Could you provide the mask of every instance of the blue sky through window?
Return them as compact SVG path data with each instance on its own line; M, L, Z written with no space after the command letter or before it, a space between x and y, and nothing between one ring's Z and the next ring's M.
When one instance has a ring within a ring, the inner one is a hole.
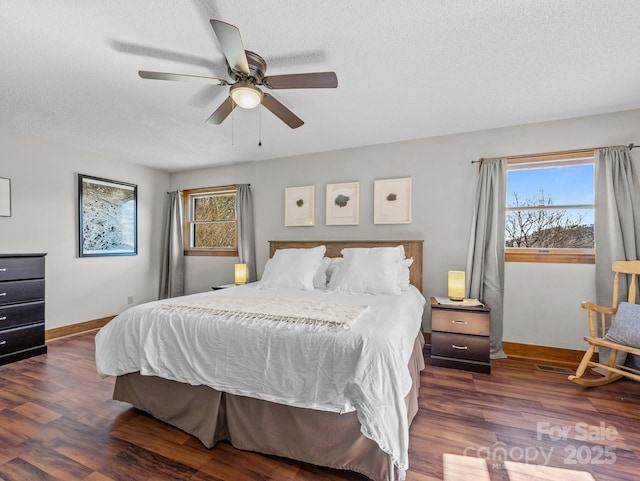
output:
M514 192L518 195L521 205L528 200L538 199L540 195L540 189L544 191L545 198L551 198L554 205L594 204L594 164L583 164L579 165L508 171L507 192L507 207L515 206ZM589 225L593 224L593 209L568 211L568 213L583 214L583 224Z

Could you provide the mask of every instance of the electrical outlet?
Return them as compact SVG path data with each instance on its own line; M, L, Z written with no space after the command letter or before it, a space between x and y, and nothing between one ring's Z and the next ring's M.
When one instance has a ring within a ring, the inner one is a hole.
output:
M133 296L128 296L127 299L127 301L129 305L133 304Z

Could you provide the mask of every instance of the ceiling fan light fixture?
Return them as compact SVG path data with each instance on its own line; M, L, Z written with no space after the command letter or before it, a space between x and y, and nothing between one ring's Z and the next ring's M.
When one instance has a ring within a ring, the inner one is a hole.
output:
M260 105L263 99L263 94L261 90L249 82L247 81L240 81L232 86L230 90L230 94L234 102L240 107L246 109L252 109Z

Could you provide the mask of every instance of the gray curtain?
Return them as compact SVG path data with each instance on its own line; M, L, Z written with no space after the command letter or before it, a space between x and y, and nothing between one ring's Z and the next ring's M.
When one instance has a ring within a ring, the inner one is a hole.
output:
M255 282L257 278L255 248L254 219L252 193L249 184L238 184L236 192L236 214L238 230L238 243L239 263L247 264L247 282Z
M482 161L477 185L466 272L468 297L482 299L490 309L490 355L492 359L507 358L502 347L503 322L504 270L506 179L507 159L490 159Z
M599 305L611 307L613 298L613 281L612 262L618 260L640 260L640 181L638 169L632 161L628 147L620 146L595 150L595 234L596 256L596 300ZM627 286L621 283L619 301L627 299Z
M182 200L178 191L168 193L168 201L166 207L165 227L164 234L160 279L159 294L159 299L163 299L180 296L184 295L184 263L183 230Z

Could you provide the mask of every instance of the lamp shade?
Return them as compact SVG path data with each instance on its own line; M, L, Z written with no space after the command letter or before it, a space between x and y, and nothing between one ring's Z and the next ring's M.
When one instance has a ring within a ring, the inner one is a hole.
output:
M451 300L456 301L462 301L465 297L466 286L465 283L465 271L448 271L448 295Z
M235 284L246 284L247 280L247 264L235 264L235 268L234 273Z
M234 102L240 107L246 109L252 109L258 106L263 101L263 94L261 90L247 81L240 81L233 85L230 90L230 94Z

